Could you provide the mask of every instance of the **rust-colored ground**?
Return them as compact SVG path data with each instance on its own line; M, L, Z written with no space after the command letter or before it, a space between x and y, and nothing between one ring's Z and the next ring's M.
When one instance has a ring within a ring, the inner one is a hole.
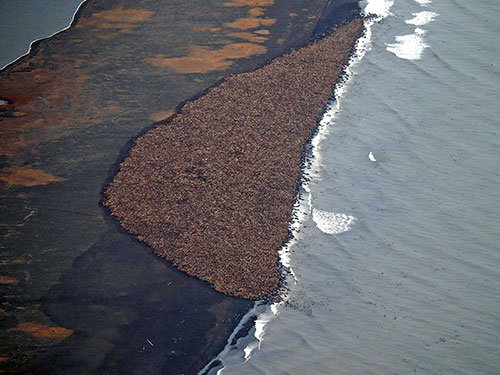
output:
M62 340L68 337L73 334L72 330L61 327L47 325L35 322L24 322L19 324L12 330L25 332L30 334L38 338L45 338Z
M6 182L11 185L17 185L29 187L41 185L46 185L50 183L57 182L61 182L67 180L51 174L50 174L42 170L25 167L18 167L12 168L0 169L0 180Z
M155 57L144 59L154 66L169 68L180 73L204 73L213 70L222 70L227 68L233 64L233 60L241 58L245 58L257 54L266 53L266 48L258 44L250 43L233 43L218 49L211 49L205 46L194 46L188 48L189 54L183 57L168 57L164 55L158 55Z
M274 0L235 0L228 2L224 3L224 6L231 7L256 6L270 6L274 4Z
M19 280L18 280L14 278L13 277L0 275L0 284L14 284L19 283Z
M107 187L105 204L120 221L124 228L152 247L157 254L173 262L179 269L208 282L221 292L251 299L276 298L281 275L277 253L287 239L289 222L301 173L301 162L306 144L316 130L318 121L347 60L362 27L360 18L335 29L331 35L304 48L292 52L253 72L230 76L203 96L184 105L180 114L137 140L112 183Z
M257 30L253 32L261 35L254 35L251 30L263 27L269 27L275 24L276 19L272 18L263 18L264 14L264 8L273 4L273 1L237 1L230 3L225 3L225 7L233 7L262 6L255 8L250 8L247 12L249 17L241 18L223 24L224 28L210 26L194 27L193 30L197 32L224 33L226 37L241 39L248 42L240 42L232 43L226 40L220 40L223 46L216 48L205 46L191 46L186 49L188 53L186 56L178 57L174 57L164 54L159 54L153 57L144 58L146 62L157 67L166 68L176 72L188 74L193 73L206 73L212 71L223 70L229 68L237 59L246 58L256 55L267 53L267 48L261 44L267 41L268 37L262 35L268 35L271 33L266 29ZM233 30L240 30L238 33Z
M156 112L151 114L150 117L153 121L158 122L162 120L164 120L170 117L174 114L175 114L175 110L170 110L168 111L162 111Z
M245 30L257 28L261 26L269 26L274 25L275 19L265 19L250 17L248 18L239 18L232 22L227 23L223 24L228 27L238 29Z

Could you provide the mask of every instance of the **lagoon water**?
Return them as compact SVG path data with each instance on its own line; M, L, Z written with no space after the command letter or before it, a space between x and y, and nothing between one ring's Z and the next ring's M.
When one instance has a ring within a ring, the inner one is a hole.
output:
M217 373L225 375L238 374L500 374L500 130L498 105L500 84L499 3L493 0L468 1L464 0L394 0L393 4L374 0L368 5L385 18L372 26L371 49L352 69L354 73L340 100L340 109L326 129L316 150L318 170L303 196L311 202L290 255L290 264L297 278L289 293L289 302L277 308L276 317L263 316L268 323L259 328L260 348L248 353L252 343L245 343L247 360L235 350L226 356L225 367Z
M47 37L70 25L75 12L82 0L0 0L0 68L1 68L28 52L30 43L35 40Z

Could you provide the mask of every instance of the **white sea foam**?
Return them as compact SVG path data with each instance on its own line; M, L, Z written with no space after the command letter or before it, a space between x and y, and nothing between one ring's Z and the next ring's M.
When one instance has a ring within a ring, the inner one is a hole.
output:
M374 23L378 22L390 15L389 9L393 5L393 1L381 0L369 0L362 13L366 15L371 14L377 17L365 20L364 24L365 28L364 35L357 40L354 52L345 69L344 80L335 86L335 99L329 102L320 122L318 131L311 141L312 152L306 163L304 174L313 179L320 179L321 161L321 141L325 138L334 122L336 115L340 110L340 100L346 91L349 83L355 74L352 68L361 61L365 55L371 48L371 29ZM312 212L314 217L314 211L312 207L312 197L308 181L303 181L295 206L293 214L296 219L290 226L293 238L280 252L281 263L290 269L293 278L292 283L298 282L296 275L290 265L290 257L291 249L297 242L299 238L299 230L305 220ZM245 360L250 359L252 353L257 347L259 350L265 334L265 325L275 317L287 300L287 296L284 296L284 300L279 303L272 304L268 310L260 314L258 320L260 322L257 330L257 321L254 335L259 345L248 345L245 349ZM347 216L347 220L351 224L356 218Z
M254 336L256 339L256 341L250 342L244 350L245 356L245 361L251 358L251 353L256 349L260 349L263 339L265 331L265 326L278 314L277 305L280 305L276 303L277 304L267 305L266 310L259 315L255 322L255 327Z
M429 47L425 42L423 37L426 32L426 30L417 27L413 34L398 36L396 36L396 43L386 43L386 49L400 58L410 60L416 60L421 59L424 49ZM412 13L413 18L405 21L405 23L417 26L423 26L433 21L438 15L437 13L429 11L422 11L417 13Z
M251 353L258 347L260 342L256 341L254 341L250 343L244 348L244 356L245 362L249 360L251 356Z
M388 0L369 0L366 5L364 9L364 13L367 15L375 15L379 17L383 17L384 18L390 16L391 14L389 10L395 2Z
M387 43L387 50L393 53L398 57L403 59L412 60L417 60L421 59L424 49L429 46L424 42L423 35L425 31L417 28L414 34L405 35L401 36L396 36L396 43Z
M418 3L423 6L427 5L433 2L430 0L414 0Z
M339 234L347 231L350 229L351 225L356 219L354 216L350 216L342 213L337 213L324 211L313 208L312 212L312 216L313 220L318 228L323 232L327 234Z
M334 123L335 117L340 109L340 100L346 91L349 83L355 74L351 68L359 63L367 52L371 49L371 29L373 24L391 15L389 11L394 1L382 0L368 0L363 11L364 15L372 15L376 17L364 20L365 32L356 43L355 50L345 70L344 80L335 87L335 99L329 102L320 122L318 131L311 141L312 152L306 163L304 174L311 178L320 178L320 168L321 164L320 143L328 133L329 129ZM210 365L217 360L224 364L227 357L234 347L231 343L236 334L247 321L254 315L258 316L254 329L254 336L255 340L247 344L243 350L243 360L248 361L256 349L260 350L261 345L264 339L266 325L277 316L289 297L284 296L282 302L266 305L261 301L256 302L253 309L246 314L228 340L228 343L222 352L203 369L199 374L205 374ZM281 264L289 269L293 278L286 279L290 286L299 281L291 266L290 259L291 250L299 238L299 230L308 216L312 211L312 198L308 181L303 181L293 211L294 221L289 225L293 237L279 252ZM350 224L355 218L351 218Z
M264 314L269 310L269 305L262 301L257 301L254 305L242 318L227 340L227 344L223 350L199 372L200 375L209 373L213 375L213 371L207 372L215 362L220 361L221 363L233 353L236 348L243 351L244 359L249 358L250 353L256 348L248 345L243 348L239 343L233 344L235 337L243 328L248 321L256 316L260 317L260 315ZM222 374L226 366L223 364L221 368L217 370L216 374ZM251 341L255 344L255 347L259 347L259 340L255 341ZM259 337L261 337L264 329L260 328L259 333ZM253 330L255 330L254 326Z
M415 34L418 35L423 36L427 31L423 29L417 27L415 30Z
M414 18L404 21L408 24L411 24L417 26L422 26L427 24L433 21L438 15L437 13L429 11L424 11L417 13L413 13Z

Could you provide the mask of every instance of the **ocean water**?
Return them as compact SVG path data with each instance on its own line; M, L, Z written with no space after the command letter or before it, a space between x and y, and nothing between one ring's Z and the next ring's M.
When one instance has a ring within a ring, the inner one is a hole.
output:
M323 121L324 126L314 141L313 159L308 172L313 178L303 189L299 213L303 219L296 229L296 239L287 250L286 261L292 268L294 277L285 303L272 306L258 305L255 312L258 316L255 330L221 354L222 364L210 372L224 375L239 374L500 374L500 153L499 92L500 30L497 16L500 12L500 3L494 0L397 0L391 1L371 0L363 3L368 13L378 14L378 21L371 26L358 52L363 58L352 65L350 81L338 91L341 95Z

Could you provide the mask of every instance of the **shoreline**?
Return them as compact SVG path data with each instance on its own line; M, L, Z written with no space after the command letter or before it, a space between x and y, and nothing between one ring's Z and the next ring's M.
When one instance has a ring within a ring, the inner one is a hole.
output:
M209 282L215 289L228 294L255 300L265 298L276 299L282 278L277 251L290 239L290 232L283 233L282 228L288 228L295 199L302 178L299 172L305 160L304 148L317 130L317 124L335 85L340 82L343 69L353 51L354 44L361 32L361 20L354 20L336 27L330 34L308 45L277 58L256 70L227 78L191 102L187 102L175 116L150 132L136 139L113 181L105 190L105 198L103 202L126 230L151 246L156 254L172 262L180 270ZM299 143L288 150L285 133L277 126L274 131L280 138L284 154L274 154L273 138L262 138L259 123L252 122L252 118L257 118L274 128L273 117L268 116L253 104L254 100L262 101L268 94L271 101L278 96L283 99L265 110L286 124L285 118L293 118L294 123L288 122L289 132L295 133L293 141ZM317 81L325 86L305 88L305 74L320 74L324 74ZM296 164L287 163L283 170L275 169L284 161L285 155L297 155ZM277 75L285 81L262 88L265 80L274 80ZM324 52L339 60L333 64L321 59ZM242 220L251 220L248 225L241 226L231 220L235 215ZM276 177L282 186L278 191L268 190ZM296 110L297 105L307 106L310 100L318 101L301 112ZM279 221L279 234L275 235L276 227L267 220ZM269 194L267 203L258 201L261 194ZM215 143L224 144L229 153L217 149ZM272 243L261 240L272 234L276 236ZM157 164L159 160L168 160L172 167ZM243 143L244 139L261 139L256 143ZM305 95L293 97L300 90L309 90ZM299 123L308 123L308 128L296 128ZM260 155L258 165L253 165L254 156ZM326 52L318 51L331 40ZM229 103L231 109L225 112L223 103ZM203 232L198 232L199 228L191 222L199 222ZM205 122L208 115L212 126L208 127ZM196 254L189 253L188 248L196 248ZM266 153L272 156L270 160L261 157ZM243 139L231 129L245 134ZM207 205L204 201L206 195L211 200ZM227 164L232 167L221 174ZM276 214L280 209L282 213L281 220ZM294 177L290 181L287 176L290 172ZM254 218L245 215L253 211ZM254 202L246 206L248 198ZM274 249L271 253L261 249ZM157 160L155 165L147 160ZM273 212L265 211L272 206ZM248 99L240 99L248 94ZM217 229L213 229L213 219ZM280 85L294 87L289 89Z
M53 37L73 27L77 22L84 9L85 5L89 0L83 0L78 6L73 15L69 25L45 37L40 38L32 40L29 45L27 51L23 54L17 57L13 60L7 63L7 64L0 68L0 74L5 70L9 69L15 66L17 62L30 55L36 53L36 50L40 43Z
M139 318L134 324L126 320L118 338L104 337L101 328L92 326L92 315L96 308L103 308L106 316L140 316L140 309L126 307L136 305L138 286L127 285L128 275L120 273L123 266L141 265L134 273L141 274L144 270L159 267L151 281L158 280L149 290L167 290L161 304L155 295L144 289L144 308L172 309L184 283L191 283L200 299L188 303L191 317L205 320L214 326L195 333L186 330L176 333L199 344L219 328L216 340L205 353L212 359L223 347L231 331L231 327L248 301L227 297L215 292L204 282L176 271L165 262L155 256L143 245L129 237L97 202L104 182L113 172L116 155L127 150L127 141L164 121L159 121L145 128L149 114L177 106L181 99L200 95L198 87L215 85L220 80L217 76L254 70L293 47L303 45L302 35L312 32L311 14L319 14L321 1L309 4L309 12L300 13L302 4L291 2L266 9L267 17L276 17L277 28L271 30L266 54L234 60L230 69L189 75L155 72L154 81L168 82L171 76L179 83L166 98L151 102L157 89L153 80L147 96L133 90L129 107L116 109L105 101L123 94L114 87L125 78L117 76L110 87L103 80L96 84L82 74L79 82L84 89L74 94L84 96L88 101L70 105L81 108L69 111L49 97L43 111L61 112L77 124L68 131L37 129L34 146L38 151L37 160L25 151L10 154L1 164L12 169L18 163L25 163L35 171L44 170L62 178L53 178L43 185L33 175L31 185L2 185L8 195L10 210L2 215L2 221L21 223L23 227L15 227L26 240L6 244L10 246L8 257L17 261L3 271L20 281L9 285L4 304L5 316L10 324L2 334L4 345L10 345L8 355L12 359L1 365L2 369L22 368L41 352L46 352L36 363L33 371L41 372L45 365L58 364L56 372L64 373L65 368L76 365L75 356L91 353L99 342L108 358L108 369L112 369L117 360L126 361L128 368L140 370L148 363L154 363L151 373L160 373L165 363L164 353L154 351L147 354L146 362L141 364L143 353L135 353L137 342L127 342L130 334L153 338L155 325L143 327ZM29 62L36 68L48 63L52 69L70 64L84 49L64 51L61 47L75 39L103 32L96 29L86 30L84 24L96 12L91 1L78 13L85 21L82 25L57 33L56 38L43 39L25 56L1 71L2 75L18 74ZM54 339L41 340L15 328L17 323L34 321L41 326L65 327L71 335L66 340ZM4 120L13 130L19 115L25 124L40 115L37 107L28 107L16 97ZM119 293L131 298L129 304L99 306L99 301L114 288L126 288ZM113 54L115 47L123 55L127 48L134 50L134 44L118 44L108 40L94 39L92 46ZM98 104L110 112L104 117L92 117L81 110ZM105 265L107 280L98 282L100 274L82 277L84 270L97 268ZM173 356L168 360L184 371L191 355L196 359L196 353L186 353L188 359ZM244 15L248 8L230 8L231 12L222 13L223 21ZM123 245L128 255L122 261L102 258L105 254L113 254ZM208 36L217 42L211 33L190 35L190 43L203 44ZM80 366L83 371L105 365L98 358ZM175 42L178 31L180 41L187 36L181 27L168 31ZM84 298L75 317L75 308L68 296ZM60 74L54 80L64 87L67 73L59 68ZM88 149L99 155L99 163L89 162L87 157ZM27 251L34 257L35 263L20 264ZM99 12L113 10L114 2L109 0ZM33 90L28 81L18 83L28 93ZM152 21L146 20L143 25L133 24L134 29L141 30ZM166 338L175 333L165 326L162 333ZM220 308L213 305L214 298L226 301ZM126 352L118 352L112 345L118 341ZM298 19L286 19L295 7ZM114 330L120 320L105 321ZM49 56L62 52L68 54L55 60ZM212 21L208 18L197 21L201 27ZM147 69L131 69L132 74L143 74ZM92 257L97 255L105 262L93 263ZM141 103L144 114L132 110ZM53 91L51 85L43 88L45 95ZM174 275L178 282L170 285L168 279ZM85 286L102 285L94 292ZM149 82L147 77L136 78L136 82ZM92 64L76 67L79 72ZM162 347L155 338L155 350ZM183 85L190 88L186 92L179 89ZM71 275L81 275L72 283ZM49 253L39 251L47 248L54 249ZM38 272L40 266L51 272ZM78 163L70 164L76 154ZM123 34L128 38L135 38L133 34ZM22 274L33 276L23 279ZM63 125L65 120L55 119ZM30 76L27 70L22 76ZM16 352L24 356L22 361ZM157 27L169 24L164 22Z
M288 285L294 285L298 281L295 273L290 264L290 258L291 248L297 243L300 230L307 215L311 214L312 208L312 195L309 188L309 181L318 176L320 155L317 147L328 133L328 129L332 124L340 110L340 101L349 87L350 82L353 78L352 68L361 61L371 45L371 29L374 24L384 19L386 15L378 13L368 13L362 9L361 14L363 21L362 33L357 40L352 54L344 69L340 81L334 88L332 98L319 122L317 131L306 145L307 150L303 164L303 180L298 187L293 216L295 220L291 222L289 229L292 235L290 241L285 244L280 252L280 262L286 265L292 277L287 277ZM241 325L246 316L247 320L253 319L256 329L253 333L253 341L244 342L245 347L237 347L245 352L245 361L251 358L253 351L261 345L265 332L265 326L280 313L280 309L289 301L289 295L285 295L283 300L271 304L263 311L258 312L258 301L254 307L243 319ZM221 369L225 368L224 362L230 351L235 348L234 343L228 344L223 351L206 366L220 364ZM257 322L261 326L257 330Z

